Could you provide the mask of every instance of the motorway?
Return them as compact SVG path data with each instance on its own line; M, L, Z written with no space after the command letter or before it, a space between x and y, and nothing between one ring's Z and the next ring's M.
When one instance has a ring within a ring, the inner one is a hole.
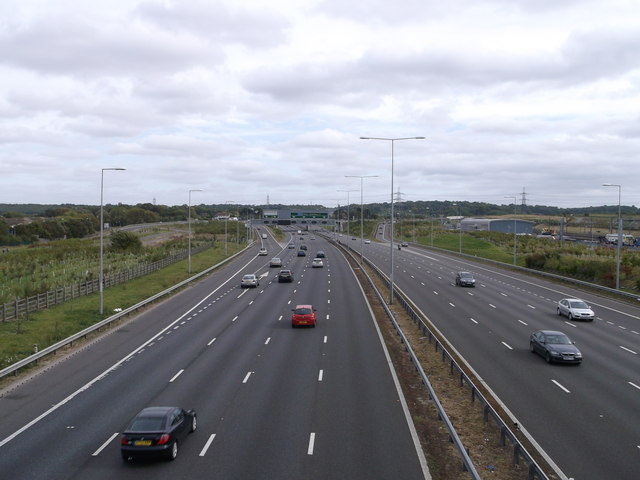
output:
M2 392L0 399L0 477L15 480L168 478L273 479L423 479L429 476L386 352L366 301L347 262L329 242L319 236L314 240L304 236L311 256L296 257L297 249L283 249L271 238L264 241L270 256L256 256L260 242L210 276L104 334ZM197 410L199 428L180 445L176 461L126 463L120 457L119 434L138 411L150 405L176 405ZM291 329L291 309L297 304L312 303L317 309L318 327ZM292 284L279 284L276 280L277 270L267 267L270 257L279 255L296 276ZM262 281L257 289L241 289L238 284L243 273L257 273ZM310 269L310 263L317 248L327 252L324 268Z
M407 294L464 358L517 419L521 427L529 433L567 476L576 480L634 480L640 477L640 308L583 290L475 262L469 257L458 257L412 246L395 252L395 284ZM529 352L529 335L537 329L562 330L574 340L584 355L582 366L549 364L540 357ZM570 321L556 314L556 302L565 297L584 298L596 312L596 320L588 323ZM390 245L383 240L384 231L379 233L379 241L364 246L364 255L388 273L390 265ZM456 287L454 281L455 271L472 271L478 284L475 288ZM360 254L360 242L346 237L338 238Z

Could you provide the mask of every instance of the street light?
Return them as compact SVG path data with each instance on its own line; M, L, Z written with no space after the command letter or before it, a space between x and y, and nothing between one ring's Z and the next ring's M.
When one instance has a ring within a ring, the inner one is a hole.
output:
M395 141L404 140L421 140L426 138L419 135L419 137L386 138L380 137L360 137L360 139L367 140L376 140L391 141L391 210L390 214L391 220L391 227L390 258L390 297L389 304L393 304L394 273L394 244L393 246L394 238L394 145Z
M517 241L516 236L517 222L516 218L517 212L517 208L516 204L517 200L517 196L506 196L503 198L512 198L514 201L514 243L513 264L516 265L517 251Z
M621 256L622 234L621 206L621 184L616 184L604 183L603 186L608 187L617 187L619 191L618 212L618 239L617 246L616 269L616 289L620 289L620 266Z
M461 223L462 219L461 212L461 206L456 203L451 204L458 207L458 218L459 224L458 222L459 232L459 252L461 255L462 251L462 232Z
M203 192L199 189L193 189L188 191L188 248L188 273L191 273L191 192Z
M227 227L228 223L229 213L228 209L227 209L225 217L225 256L227 256ZM228 206L229 203L234 203L234 201L226 201L225 204L226 205Z
M346 192L347 194L347 237L350 237L350 214L349 212L350 208L349 193L352 192L356 192L359 190L336 190L339 192Z
M364 238L363 240L364 235L363 226L363 178L376 178L379 176L375 175L358 176L356 175L348 175L344 178L360 178L361 182L361 186L360 190L361 196L361 238L361 264L363 264L363 246Z
M99 274L99 314L102 315L103 313L103 292L104 288L103 269L103 239L104 235L103 200L104 171L109 170L120 170L118 171L126 170L125 168L114 167L110 168L101 168L101 184L100 207L100 251Z

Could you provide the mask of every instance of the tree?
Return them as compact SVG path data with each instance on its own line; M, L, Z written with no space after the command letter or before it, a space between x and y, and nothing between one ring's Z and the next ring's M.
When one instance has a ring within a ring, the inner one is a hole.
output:
M118 231L110 234L110 247L115 250L121 251L138 252L142 249L142 243L138 236L133 233L124 231Z

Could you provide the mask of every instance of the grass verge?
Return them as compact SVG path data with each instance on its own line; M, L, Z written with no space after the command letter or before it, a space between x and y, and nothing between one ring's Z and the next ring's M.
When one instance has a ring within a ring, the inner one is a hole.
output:
M0 323L0 368L4 368L34 353L34 346L43 349L108 317L117 308L127 308L220 262L225 258L224 247L221 243L215 247L191 256L191 275L187 271L187 260L176 263L159 271L104 290L104 316L99 315L99 295L95 294L75 299L49 309L39 311L21 319ZM228 244L228 254L232 255L243 247L235 244Z

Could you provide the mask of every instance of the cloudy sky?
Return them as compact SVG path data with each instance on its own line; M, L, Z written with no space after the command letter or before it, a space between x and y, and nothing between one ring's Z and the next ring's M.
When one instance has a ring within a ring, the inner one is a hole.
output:
M636 0L269 0L112 0L100 2L81 0L1 0L0 5L0 203L53 203L100 204L101 168L124 167L126 171L104 172L104 203L187 204L190 189L193 203L286 203L335 205L360 201L360 179L345 176L378 175L364 180L364 202L383 202L391 198L391 141L359 139L425 136L425 140L395 141L394 186L401 200L477 201L501 204L521 203L523 190L527 203L568 207L618 204L618 188L602 187L602 183L622 184L622 204L640 206L640 3Z

